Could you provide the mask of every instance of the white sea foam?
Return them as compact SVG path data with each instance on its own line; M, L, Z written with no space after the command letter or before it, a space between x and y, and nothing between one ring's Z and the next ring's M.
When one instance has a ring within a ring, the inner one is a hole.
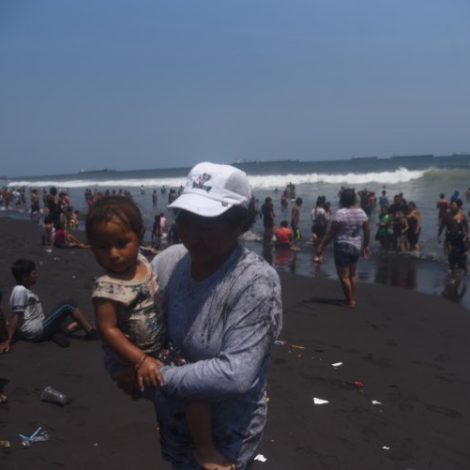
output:
M173 178L157 178L119 179L95 180L80 179L65 180L21 181L16 181L8 183L9 187L19 186L34 187L46 187L55 186L59 188L124 188L128 187L135 188L140 188L142 185L147 188L152 188L164 186L169 187L177 187L185 183L185 177L175 177Z
M296 185L321 183L339 185L339 184L358 185L373 183L392 185L422 178L425 174L431 172L431 168L423 170L409 170L403 166L393 171L358 173L353 172L336 174L332 173L321 173L270 175L249 175L250 182L255 189L283 188L290 182ZM139 188L143 185L146 189L164 186L169 187L177 187L185 183L185 177L163 177L157 178L113 179L100 180L82 179L61 180L26 181L28 180L10 182L7 186L49 187L54 185L60 188L121 188Z
M302 174L272 175L268 175L250 176L250 181L254 188L283 188L286 184L290 182L296 185L322 183L338 185L340 184L357 185L361 185L373 183L392 185L422 178L427 173L433 169L419 170L409 170L401 166L398 170L391 171L360 173L353 173L353 172L341 174L318 173Z

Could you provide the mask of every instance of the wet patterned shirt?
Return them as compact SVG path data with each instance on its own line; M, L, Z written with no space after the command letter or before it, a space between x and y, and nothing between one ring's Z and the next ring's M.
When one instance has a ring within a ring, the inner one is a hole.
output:
M144 263L148 272L146 278L137 282L114 279L107 275L103 275L96 280L91 298L102 298L109 299L117 303L117 320L119 328L131 342L148 354L153 355L164 347L165 333L162 311L159 307L157 298L158 288L155 274L153 273L147 260L139 254L139 262Z
M266 390L266 374L270 359L270 350L282 327L282 314L280 280L276 271L257 255L239 246L218 270L207 279L197 282L192 278L190 270L190 256L181 244L167 249L154 259L151 266L157 274L164 298L168 338L185 356L191 363L180 367L163 367L162 372L165 384L162 393L156 395L156 403L159 419L164 457L182 468L191 469L191 441L184 417L184 405L187 400L197 399L210 401L213 435L218 450L240 468L244 468L253 457L262 435L267 415Z
M369 220L366 214L361 208L352 207L350 208L342 208L335 212L332 220L340 225L335 238L335 243L347 243L353 245L359 250L361 249L361 233L363 224Z

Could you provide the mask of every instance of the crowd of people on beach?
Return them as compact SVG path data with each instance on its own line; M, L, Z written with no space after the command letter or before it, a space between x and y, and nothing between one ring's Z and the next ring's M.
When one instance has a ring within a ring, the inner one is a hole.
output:
M257 207L245 173L233 166L202 163L191 169L184 187L160 190L160 198L167 194L172 223L169 229L165 212L158 212L158 194L156 189L151 193L154 216L150 240L150 252L157 255L150 263L142 253L145 226L140 209L129 192L121 190L85 191L84 196L88 210L85 221L86 243L70 232L79 227L81 214L73 207L68 191L30 189L30 215L43 217L43 244L48 248L89 248L105 273L96 279L92 293L96 328L87 320L74 300L66 299L45 315L41 300L32 289L38 280L38 271L34 261L26 257L17 259L10 268L16 284L10 295L8 321L0 324L0 352L8 352L16 340L37 341L52 340L61 347L69 347L69 336L82 329L86 339L102 339L104 346L104 363L106 371L119 387L131 396L148 399L157 409L164 456L177 468L216 470L245 469L253 459L266 422L266 377L271 348L283 325L279 275L267 262L243 246L239 240L261 216L263 227L263 244L276 250L300 251L305 238L313 245L314 262L323 263L326 247L332 242L334 262L344 297L341 306L356 308L356 267L360 257L368 258L370 253L370 217L378 210L375 239L382 249L400 252L418 251L422 222L419 209L400 192L389 199L385 188L377 199L375 192L342 187L338 193L338 209L333 211L331 202L323 195L318 196L310 213L312 234L305 237L301 230L303 199L297 196L295 185L289 183L278 200L284 217L277 225L273 197L266 197L261 207ZM450 269L466 272L468 245L468 221L457 190L448 201L442 193L437 203L438 238L445 233L444 246ZM0 203L7 207L18 204L26 207L26 190L2 189ZM7 401L6 395L1 391L0 404Z
M300 252L303 242L307 241L313 244L314 254L331 226L333 214L330 202L322 195L318 196L310 213L311 225L311 236L305 236L301 230L301 210L304 203L301 197L296 197L296 186L288 182L279 199L282 219L277 223L275 206L272 197L267 197L261 207L257 208L263 225L263 244L268 247L273 244L276 249L288 249ZM31 218L40 217L43 222L43 230L42 243L47 246L64 247L87 247L72 232L79 227L81 216L80 212L74 208L67 190L58 191L56 187L45 189L31 188L29 192L29 209L27 202L27 190L23 187L16 188L3 188L0 192L0 207L29 211ZM390 200L386 189L381 190L379 198L375 192L365 188L356 192L359 206L368 217L375 216L377 221L374 239L382 250L404 253L409 252L419 253L420 249L419 241L422 230L422 216L415 203L406 199L403 193L395 194ZM466 272L466 262L468 249L468 223L459 191L455 191L448 201L442 193L437 203L438 241L444 232L444 253L448 259L449 269L453 271L459 269ZM166 198L164 205L170 204L183 192L183 187L170 188L163 187L151 190L152 207L156 212L150 231L150 244L146 247L155 252L165 247L179 242L176 224L170 218L169 222L165 211L157 211L159 198ZM116 196L134 197L130 192L121 188L101 190L87 188L84 193L87 208L90 208L103 197ZM470 188L462 194L466 200L470 200ZM315 254L313 259L316 264L325 260ZM141 195L146 193L143 184L140 189ZM341 187L338 193L338 199L345 188ZM274 195L278 194L278 190L274 189ZM287 216L291 204L290 217Z
M376 213L377 226L374 238L382 250L403 253L420 253L419 241L422 231L422 216L415 202L407 200L403 193L395 194L391 200L384 188L377 199L375 192L364 189L356 192L357 207L362 209L369 220ZM295 195L295 186L290 182L280 197L280 208L284 218L276 225L276 213L272 197L267 197L260 210L264 226L263 243L269 248L272 244L276 250L290 249L299 252L301 240L313 244L314 254L331 227L333 216L330 202L323 196L318 196L310 214L311 220L311 236L304 237L300 230L300 208L303 203L302 198L295 197L289 199L289 195ZM444 231L444 253L447 258L450 271L461 270L463 274L467 272L466 264L469 245L468 217L465 213L459 191L454 191L449 201L441 194L437 203L437 240L441 243L441 236ZM315 253L314 262L319 263L324 261L323 255L319 256ZM338 193L339 202L344 190L349 188L341 187ZM290 222L286 216L290 202L291 204ZM470 187L465 193L466 200L470 200Z

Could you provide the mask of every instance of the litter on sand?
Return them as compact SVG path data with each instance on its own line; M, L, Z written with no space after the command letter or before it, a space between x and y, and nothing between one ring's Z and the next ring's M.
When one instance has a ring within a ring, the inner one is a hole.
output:
M40 426L29 436L21 434L19 434L21 441L22 446L26 448L30 446L32 444L36 442L48 441L50 438L49 433Z
M388 451L391 449L389 446L384 446L386 445L382 446L382 449Z
M314 406L315 405L324 405L329 403L329 401L327 400L315 397L313 397Z
M373 400L371 401L372 405L374 405L378 406L382 405L382 402L381 402L377 400Z
M362 382L357 380L352 382L354 386L358 389L363 389L365 386L366 385Z
M337 368L343 365L343 362L335 362L337 363L332 363L331 365L332 367Z
M254 460L257 461L264 463L268 460L267 459L264 455L260 454L259 454L255 456Z
M301 349L301 350L305 349L305 347L300 345L292 344L291 347L295 349Z
M280 340L275 340L274 344L280 346L282 346L286 344L286 341Z

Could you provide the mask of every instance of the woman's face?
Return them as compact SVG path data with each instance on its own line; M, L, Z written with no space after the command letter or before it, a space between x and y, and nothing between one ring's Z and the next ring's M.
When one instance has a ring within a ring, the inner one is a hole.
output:
M241 232L240 228L235 229L227 225L226 221L218 217L202 217L183 210L178 213L176 220L178 233L182 242L190 253L193 266L200 267L209 267L216 268L225 261L226 257L232 252L237 239Z

